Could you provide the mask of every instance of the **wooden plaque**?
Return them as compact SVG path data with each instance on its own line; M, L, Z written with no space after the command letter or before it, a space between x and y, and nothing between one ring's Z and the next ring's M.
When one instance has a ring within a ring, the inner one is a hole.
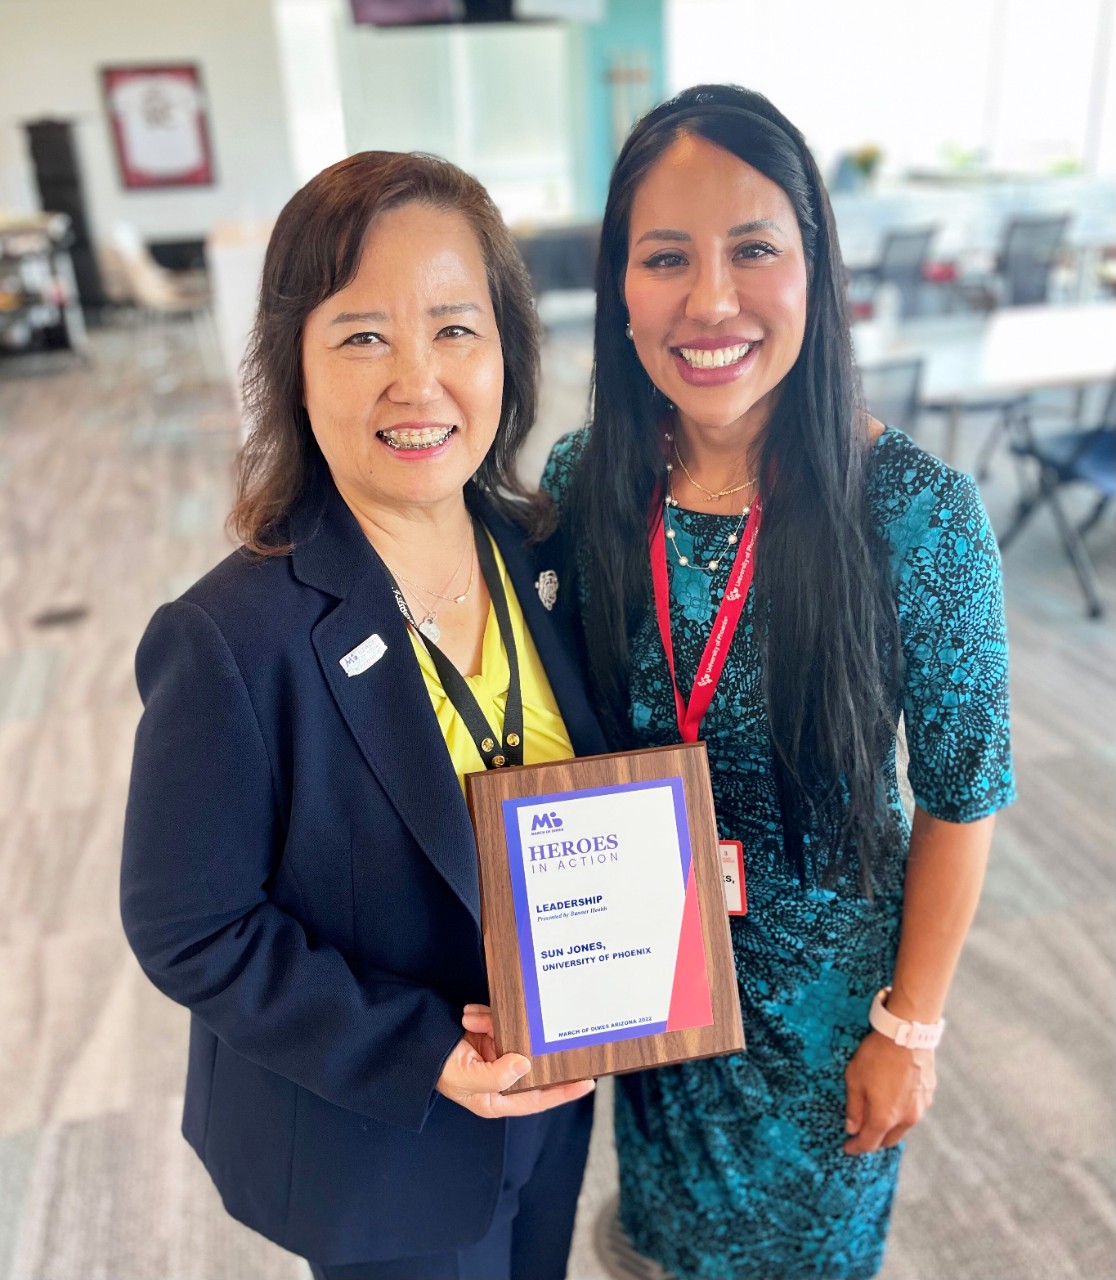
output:
M705 744L693 743L470 774L465 789L479 849L483 932L498 1052L520 1052L532 1060L532 1069L512 1091L740 1051L744 1041Z

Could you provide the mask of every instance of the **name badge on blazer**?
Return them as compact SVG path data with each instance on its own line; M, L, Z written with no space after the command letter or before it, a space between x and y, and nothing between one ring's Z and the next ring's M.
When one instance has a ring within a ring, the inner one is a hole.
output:
M362 674L378 662L388 648L377 633L373 633L357 646L339 659L339 663L349 678Z

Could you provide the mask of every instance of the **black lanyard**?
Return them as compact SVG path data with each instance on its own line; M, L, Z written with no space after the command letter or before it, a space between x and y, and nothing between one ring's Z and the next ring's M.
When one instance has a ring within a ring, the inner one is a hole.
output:
M482 524L474 514L472 521L478 561L496 613L501 638L507 656L510 677L504 716L502 742L491 728L465 679L453 664L419 628L399 587L392 578L392 587L399 610L422 640L434 664L445 693L469 730L486 769L523 764L523 711L518 656L507 599L489 538Z

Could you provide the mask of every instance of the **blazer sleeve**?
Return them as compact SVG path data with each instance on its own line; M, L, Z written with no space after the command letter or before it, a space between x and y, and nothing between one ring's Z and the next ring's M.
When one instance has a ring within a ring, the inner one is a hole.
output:
M203 609L186 601L160 608L140 643L136 667L144 711L138 728L124 835L121 905L125 933L145 972L159 989L191 1011L234 1051L340 1106L393 1125L419 1131L437 1097L434 1087L445 1061L462 1035L459 1012L435 992L388 973L354 972L337 948L310 942L299 920L269 901L268 887L282 849L283 824L266 743L241 673L219 628Z

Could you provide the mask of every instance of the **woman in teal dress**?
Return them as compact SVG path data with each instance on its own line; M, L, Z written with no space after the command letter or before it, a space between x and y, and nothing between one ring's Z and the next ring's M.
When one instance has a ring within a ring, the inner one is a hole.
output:
M827 196L801 135L764 97L729 86L700 86L659 107L635 127L616 165L602 228L592 422L555 446L543 483L555 498L567 564L558 598L577 610L587 665L615 747L644 747L700 736L708 745L721 838L743 843L748 914L731 917L747 1052L617 1079L622 1224L636 1247L683 1280L857 1280L881 1265L903 1136L931 1103L946 994L978 899L995 811L1014 798L1008 738L1007 658L997 549L974 483L870 418L860 403L844 303L844 275ZM915 816L907 821L896 778L896 731L903 715Z

